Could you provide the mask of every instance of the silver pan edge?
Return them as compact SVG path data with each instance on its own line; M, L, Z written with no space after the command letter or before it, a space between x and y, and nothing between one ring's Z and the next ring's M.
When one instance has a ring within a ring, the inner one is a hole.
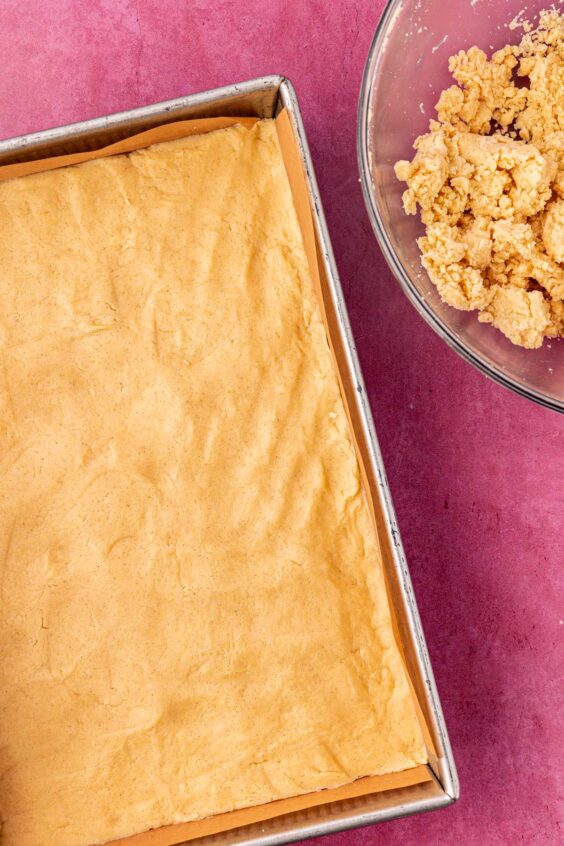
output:
M0 165L98 148L154 126L177 120L229 115L243 115L264 118L274 117L284 107L288 112L306 175L323 280L325 304L339 343L339 367L354 417L376 509L379 513L379 533L396 612L404 640L409 648L409 668L432 732L437 754L430 754L428 767L433 780L426 783L320 806L192 841L193 846L273 846L372 824L411 814L446 807L459 797L459 784L447 731L427 649L376 434L329 236L307 140L294 88L286 77L271 75L98 118L0 141Z

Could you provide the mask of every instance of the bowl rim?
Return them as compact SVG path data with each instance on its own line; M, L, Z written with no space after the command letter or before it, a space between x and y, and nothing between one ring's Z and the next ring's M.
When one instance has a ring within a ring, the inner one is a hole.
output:
M370 46L362 77L357 110L357 156L360 179L364 201L372 227L387 264L412 305L438 335L464 359L492 380L520 395L554 411L564 413L564 401L529 387L498 367L486 361L459 340L416 290L399 258L393 249L389 240L375 200L369 160L368 142L369 132L369 103L373 80L378 70L379 56L389 28L403 0L388 0L377 26Z

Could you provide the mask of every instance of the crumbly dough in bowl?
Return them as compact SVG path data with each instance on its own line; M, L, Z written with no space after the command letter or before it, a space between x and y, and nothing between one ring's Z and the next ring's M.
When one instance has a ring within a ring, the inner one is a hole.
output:
M450 58L449 68L458 84L443 91L437 104L438 120L430 122L430 132L415 140L416 155L412 161L398 161L395 166L396 176L408 184L402 200L407 214L416 214L418 206L427 233L419 240L423 264L444 301L458 309L479 310L479 320L495 325L514 343L531 349L541 346L545 337L564 336L564 16L553 10L541 13L538 28L525 33L519 45L507 45L490 58L475 46Z

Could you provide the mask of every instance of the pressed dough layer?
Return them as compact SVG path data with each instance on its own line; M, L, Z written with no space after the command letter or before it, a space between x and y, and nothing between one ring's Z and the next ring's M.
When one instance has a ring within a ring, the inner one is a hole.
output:
M240 126L74 167L0 184L0 557L0 805L2 846L87 846L168 823L192 819L339 784L363 775L401 770L426 760L415 709L392 633L378 547L360 487L359 471L273 122L263 121L248 130Z

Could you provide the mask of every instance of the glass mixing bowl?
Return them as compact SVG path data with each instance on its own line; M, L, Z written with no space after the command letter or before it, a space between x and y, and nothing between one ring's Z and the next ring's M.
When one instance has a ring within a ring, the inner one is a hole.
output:
M429 118L435 116L434 107L442 90L453 82L448 70L448 56L476 44L488 53L521 38L522 29L510 30L506 25L525 7L524 16L533 22L541 9L551 6L550 0L523 2L519 0L391 0L384 11L371 46L362 82L358 118L358 156L363 193L372 225L387 262L413 305L442 338L461 355L488 376L522 395L552 409L564 412L564 339L547 339L539 350L526 350L513 345L496 328L478 322L477 313L459 311L443 303L421 264L416 239L424 230L418 218L404 213L400 199L405 186L396 179L393 169L396 160L413 158L412 144L416 136L427 131Z

